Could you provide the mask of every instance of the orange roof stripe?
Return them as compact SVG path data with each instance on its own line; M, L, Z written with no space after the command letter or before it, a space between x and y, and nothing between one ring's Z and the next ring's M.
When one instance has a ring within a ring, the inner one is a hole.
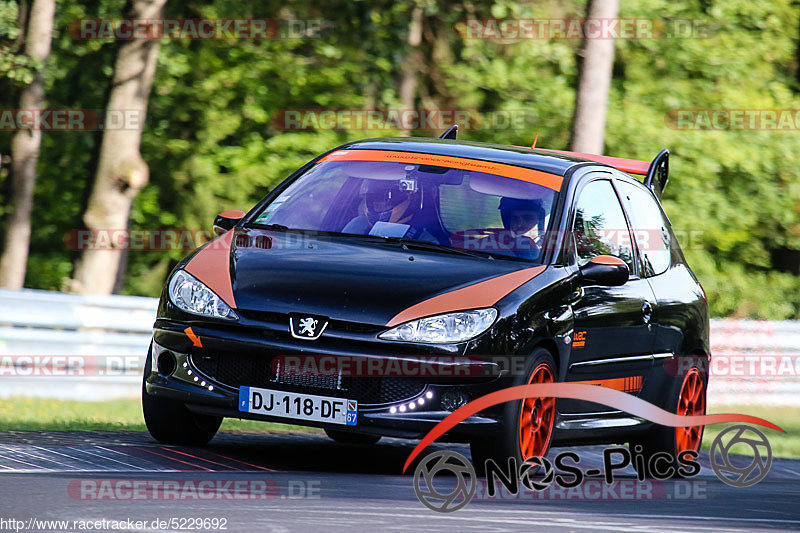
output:
M628 173L640 175L646 175L651 162L629 159L600 155L566 151L538 148L538 150L556 153L566 155L571 155L597 162L603 163Z
M443 166L465 170L488 173L533 183L558 191L561 187L563 180L562 176L532 169L506 164L466 158L412 152L359 149L352 150L339 150L324 157L318 162L341 161L380 161Z

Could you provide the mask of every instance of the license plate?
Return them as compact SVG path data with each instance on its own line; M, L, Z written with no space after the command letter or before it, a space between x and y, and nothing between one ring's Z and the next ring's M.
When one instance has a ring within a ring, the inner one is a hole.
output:
M352 426L357 424L358 401L354 400L288 392L241 386L239 392L238 411L298 420L305 420Z

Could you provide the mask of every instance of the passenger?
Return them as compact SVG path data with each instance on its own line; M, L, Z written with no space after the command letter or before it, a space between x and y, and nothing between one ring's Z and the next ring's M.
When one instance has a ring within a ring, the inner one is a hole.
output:
M505 197L500 200L499 208L503 225L509 234L502 239L501 243L504 248L509 247L517 257L528 259L537 259L541 253L538 243L539 233L542 229L545 215L541 200L523 199Z

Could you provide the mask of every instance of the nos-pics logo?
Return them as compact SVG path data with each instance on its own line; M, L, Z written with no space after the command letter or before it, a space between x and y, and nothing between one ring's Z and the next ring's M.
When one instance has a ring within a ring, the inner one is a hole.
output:
M416 466L413 477L414 489L419 501L433 511L447 513L456 511L466 506L474 497L478 484L478 476L472 463L464 456L456 452L444 450L432 453L423 458ZM748 487L756 484L765 478L771 467L773 455L768 439L762 432L750 426L740 424L726 428L713 440L709 458L712 469L722 482L735 487ZM523 474L520 480L529 489L539 491L547 489L554 478L554 471L548 459L536 457L528 460L537 463L531 465L530 474L537 473L544 478L537 481ZM748 446L751 452L742 454Z
M474 466L462 455L456 452L448 451L440 451L428 455L418 463L414 473L414 489L419 500L431 510L444 513L453 512L466 506L474 496L477 486L477 476ZM441 473L447 474L435 480L436 476ZM439 482L440 487L435 486L435 481ZM444 492L440 491L444 487Z

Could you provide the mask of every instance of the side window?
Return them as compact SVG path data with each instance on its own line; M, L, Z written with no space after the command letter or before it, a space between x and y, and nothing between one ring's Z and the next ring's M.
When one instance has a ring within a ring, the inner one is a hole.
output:
M642 261L642 270L645 277L661 274L669 268L671 261L671 253L670 249L671 239L668 225L657 202L649 192L635 185L623 182L619 183L621 195L625 198L628 214L631 220L633 233Z
M635 272L633 264L633 250L628 226L621 206L611 183L606 180L598 180L589 183L581 192L576 205L576 212L574 226L574 233L577 246L578 264L582 266L598 255L611 255L619 258L627 263L631 273Z

